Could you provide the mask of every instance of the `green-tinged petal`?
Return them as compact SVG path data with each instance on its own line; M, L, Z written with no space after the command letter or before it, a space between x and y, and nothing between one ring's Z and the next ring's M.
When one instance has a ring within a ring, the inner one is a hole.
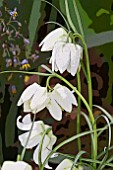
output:
M23 106L23 110L26 114L27 113L32 111L30 105L30 100L28 100L24 102Z
M51 100L47 106L47 108L49 111L52 117L56 120L60 121L62 118L62 111L60 107L52 97Z
M80 62L80 60L83 54L82 55L83 51L83 50L81 46L79 45L75 45L70 43L71 55L71 62L70 60L71 64L71 73L74 77L78 69Z
M35 94L36 90L40 87L37 83L33 83L33 84L26 88L23 92L17 104L17 106L19 106L24 103L24 102L28 100Z
M15 162L11 161L5 161L2 166L1 169L2 170L32 170L32 167L30 165L23 161L19 161Z
M55 170L70 170L73 164L73 162L72 161L68 159L64 159L57 167Z
M38 129L34 130L33 130L31 134L28 142L26 148L32 148L38 144L39 144L42 138L42 136L38 131ZM27 138L28 140L29 132L26 132L26 133L19 135L19 141L20 141L22 146L24 147L26 143Z
M67 33L63 28L59 28L49 33L42 41L39 45L40 48L42 45L41 51L51 51L52 50L54 46L57 41L66 41L67 39Z

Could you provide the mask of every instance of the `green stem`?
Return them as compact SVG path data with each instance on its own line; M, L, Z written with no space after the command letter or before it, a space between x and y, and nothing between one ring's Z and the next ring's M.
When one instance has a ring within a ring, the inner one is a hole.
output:
M73 90L79 97L82 101L86 107L88 111L92 126L92 127L94 130L94 144L92 150L92 154L91 155L94 160L96 160L97 156L97 129L95 121L91 108L85 99L77 89L70 83L64 78L61 76L55 73L54 75L60 79L64 82L72 89L73 89Z
M68 139L66 139L66 140L62 142L53 149L47 157L44 162L40 170L43 170L46 163L49 159L53 153L55 153L58 149L67 144L73 141L78 138L82 137L89 134L94 133L94 130L90 131L83 132L79 134L73 136ZM96 131L100 131L106 128L101 128ZM94 161L94 160L93 159L93 161Z
M26 150L26 148L30 138L32 130L33 130L34 123L36 116L36 114L34 114L33 120L31 128L29 132L29 134L27 138L26 142L21 154L19 159L21 160L19 161L22 161L24 157Z
M40 170L42 166L41 155L43 144L44 139L46 132L45 132L42 137L41 141L39 145L39 149L38 158L39 168Z
M35 72L21 71L11 70L13 71L4 71L0 72L0 74L13 73L26 74L35 75L46 76L50 76L52 74L45 73Z
M77 134L80 133L80 126L81 126L80 122L80 118L81 106L81 100L79 96L78 97L78 106L77 110L78 108L77 117L77 124L76 128L77 130ZM77 82L78 90L81 94L81 87L80 74L81 73L77 72ZM78 150L80 153L81 149L81 142L80 138L77 139L78 146Z

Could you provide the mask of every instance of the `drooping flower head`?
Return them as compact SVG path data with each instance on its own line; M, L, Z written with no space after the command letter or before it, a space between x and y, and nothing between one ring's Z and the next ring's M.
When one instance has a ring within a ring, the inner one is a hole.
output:
M32 148L36 146L36 147L33 154L33 159L36 164L39 164L38 159L39 155L39 151L41 140L42 142L43 135L45 135L42 144L41 160L42 164L46 158L52 150L53 146L55 143L57 139L55 135L53 134L51 126L46 125L42 122L44 121L35 121L34 124L33 129L32 129L30 137L26 146L26 140L28 139L29 133L30 130L33 122L32 122L30 114L27 114L22 120L22 122L20 122L21 117L20 115L17 119L17 126L20 130L24 131L28 131L20 135L19 136L19 141L20 141L22 146L25 147L25 144L27 149ZM47 162L47 164L45 166L46 168L51 169Z
M81 46L77 44L72 43L71 38L70 38L68 33L62 28L59 28L49 33L39 45L41 47L41 51L51 51L52 49L52 55L49 62L52 64L52 71L58 71L59 69L60 73L62 73L67 70L72 75L74 76L76 73L78 69L80 63L80 59L81 59L83 54L83 50Z

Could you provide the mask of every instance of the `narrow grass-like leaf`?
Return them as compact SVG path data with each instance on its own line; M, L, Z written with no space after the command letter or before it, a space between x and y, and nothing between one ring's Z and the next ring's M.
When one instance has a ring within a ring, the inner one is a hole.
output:
M108 145L105 149L105 154L102 160L100 165L99 166L97 170L100 170L104 168L102 168L104 164L105 163L108 156L108 154L111 142L111 128L110 123L108 119L105 115L102 115L98 117L102 117L106 120L108 127L109 131L108 136Z
M74 160L73 164L70 170L73 170L78 161L82 155L86 153L86 151L80 151L76 156Z
M102 111L110 120L113 124L113 118L110 114L110 113L100 106L96 105L92 105Z

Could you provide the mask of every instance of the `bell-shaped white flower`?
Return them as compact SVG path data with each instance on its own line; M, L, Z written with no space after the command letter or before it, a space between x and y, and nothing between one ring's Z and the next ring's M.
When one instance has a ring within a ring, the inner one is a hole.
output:
M42 110L46 107L48 100L47 88L46 87L42 87L36 83L33 83L33 84L26 88L22 94L17 104L17 106L19 106L23 104L24 104L24 112L31 112L35 114L36 113Z
M72 109L72 104L77 106L77 101L73 93L66 87L59 84L56 84L56 85L50 95L50 101L48 105L47 104L47 109L48 109L52 117L57 120L61 120L62 118L62 109L66 111L67 112L71 113Z
M41 46L41 51L50 51L55 47L53 46L57 43L56 42L62 41L66 42L68 37L68 33L62 28L58 28L48 34L42 41L39 45L40 48Z
M64 159L57 167L55 170L71 170L71 169L73 165L73 161L72 161L68 159ZM77 167L73 167L73 170L83 170L83 167L81 165L76 168Z
M16 161L18 162L10 161L5 161L2 166L1 169L2 170L32 170L32 167L30 165L23 161Z
M52 71L57 71L59 70L61 74L65 71L67 70L71 75L75 76L76 73L78 69L80 62L80 60L83 55L83 49L80 45L72 43L71 39L68 33L62 28L59 28L49 33L43 40L39 45L41 47L42 45L41 51L51 51L52 49L52 55L49 62L52 64Z
M80 62L80 60L83 54L82 55L83 51L83 50L81 46L76 44L76 45L73 43L61 42L57 42L54 47L52 53L52 55L49 62L52 64L52 71L58 71L59 69L60 73L62 73L67 70L72 75L74 76L76 73L78 69Z
M42 164L46 158L51 151L53 146L55 143L57 139L55 135L53 135L53 133L51 129L51 126L46 125L42 122L44 121L35 121L34 124L33 129L32 129L30 137L26 146L26 140L28 139L30 128L31 130L32 123L31 119L30 114L26 115L22 120L22 122L20 122L21 117L20 115L17 119L17 127L21 130L26 131L28 131L20 135L19 136L19 141L20 141L22 146L25 147L25 144L27 149L32 148L36 146L37 146L33 154L33 159L36 164L39 164L38 160L39 152L40 143L42 140L44 133L45 133L44 139L42 145L41 160ZM48 164L48 162L45 166L46 168L51 169L51 168Z

